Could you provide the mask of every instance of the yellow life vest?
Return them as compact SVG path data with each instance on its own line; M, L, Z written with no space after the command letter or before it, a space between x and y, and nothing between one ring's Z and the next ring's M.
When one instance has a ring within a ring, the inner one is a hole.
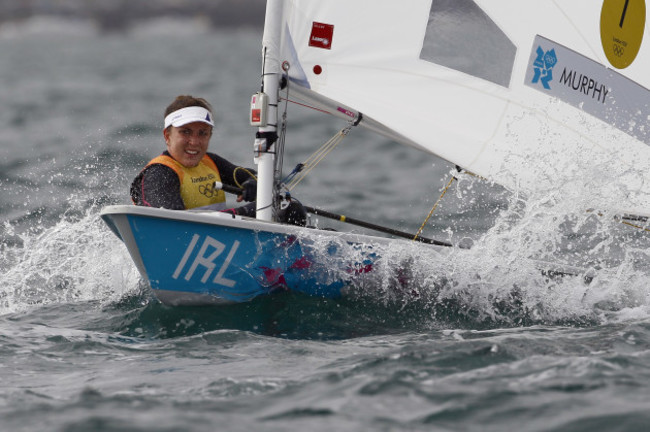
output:
M176 172L180 181L180 191L182 199L186 209L188 209L221 203L225 203L226 199L225 194L222 190L215 190L214 185L215 181L221 182L221 178L217 167L212 159L206 154L197 166L189 168L184 166L170 156L164 155L160 155L149 162L148 166L154 164L161 164L167 166Z

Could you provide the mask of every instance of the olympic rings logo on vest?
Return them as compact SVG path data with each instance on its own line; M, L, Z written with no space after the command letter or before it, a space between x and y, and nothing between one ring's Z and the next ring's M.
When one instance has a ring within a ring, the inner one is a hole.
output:
M215 187L214 183L210 183L206 185L200 185L198 189L200 193L208 198L211 198L217 195L220 190L219 189L215 189Z

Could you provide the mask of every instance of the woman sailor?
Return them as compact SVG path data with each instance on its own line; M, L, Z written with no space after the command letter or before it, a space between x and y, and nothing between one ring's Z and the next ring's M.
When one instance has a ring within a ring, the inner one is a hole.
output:
M196 208L208 208L216 210L226 210L225 195L223 191L214 187L215 182L242 188L243 194L237 197L237 201L254 201L256 197L256 179L253 170L237 166L216 154L207 152L214 124L211 105L204 99L183 95L178 97L166 108L163 133L167 148L161 155L150 161L134 180L131 186L131 196L134 203L138 205L180 210ZM255 216L255 202L238 208L228 210L240 215Z

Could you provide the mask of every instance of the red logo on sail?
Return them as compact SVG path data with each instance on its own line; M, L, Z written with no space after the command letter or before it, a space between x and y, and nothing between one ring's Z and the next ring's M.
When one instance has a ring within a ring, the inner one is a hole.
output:
M309 41L309 46L326 49L331 49L334 27L333 25L316 22L313 22L312 29Z

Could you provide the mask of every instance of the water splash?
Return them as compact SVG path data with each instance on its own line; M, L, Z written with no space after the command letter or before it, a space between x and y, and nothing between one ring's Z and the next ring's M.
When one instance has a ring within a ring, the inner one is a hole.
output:
M541 324L582 325L647 317L650 307L646 286L649 260L644 232L624 227L611 217L575 210L580 194L556 191L524 200L514 194L499 214L493 227L475 241L472 249L440 248L407 241L376 242L369 245L348 242L343 235L312 235L310 249L324 251L319 276L323 280L345 280L353 303L349 309L375 326L390 321L389 328L489 328ZM0 314L9 313L44 304L95 301L102 305L119 303L122 298L142 291L140 279L122 243L111 233L98 216L99 203L69 203L69 209L52 227L39 229L37 224L22 234L14 233L12 224L5 224L5 241L2 247L1 269ZM562 276L546 271L569 269L569 275Z
M584 188L609 189L603 196L613 196L610 189L624 186L607 177L596 166L593 178L567 184L560 190L539 191L537 195L524 197L513 194L496 218L494 225L474 241L473 248L448 250L398 240L388 245L375 245L371 252L379 258L374 259L372 271L351 278L351 292L368 302L391 305L393 311L409 311L436 327L456 326L474 328L543 324L560 325L588 325L621 320L645 318L650 314L650 295L647 289L650 259L648 232L623 225L612 214L585 209L594 207L615 208L615 203L593 201L593 195L584 193ZM370 252L339 242L338 246L350 262L363 262ZM336 269L334 261L327 268ZM321 247L325 251L328 246L325 242ZM588 203L585 196L592 196Z
M137 288L139 277L123 245L100 220L97 207L78 210L72 205L56 224L48 228L41 228L36 224L24 233L16 233L11 223L5 223L5 240L1 246L2 254L0 261L0 314L15 312L39 305L55 303L98 300L100 304L117 300L128 292Z
M455 261L461 276L457 285L463 289L473 285L472 298L479 297L478 308L489 315L499 311L493 300L507 298L507 313L525 322L540 323L589 323L623 319L633 310L632 316L647 315L650 311L647 290L650 239L647 232L622 225L612 214L596 210L600 208L617 208L610 197L625 194L626 187L615 179L603 174L601 167L594 167L592 176L564 184L560 190L542 190L523 198L513 193L507 207L502 211L493 227L486 232L467 255ZM544 269L566 269L577 277L548 277L548 273L539 273ZM480 282L472 284L471 278L473 273ZM601 195L592 193L594 189L603 191ZM610 192L616 188L620 189L615 193Z

